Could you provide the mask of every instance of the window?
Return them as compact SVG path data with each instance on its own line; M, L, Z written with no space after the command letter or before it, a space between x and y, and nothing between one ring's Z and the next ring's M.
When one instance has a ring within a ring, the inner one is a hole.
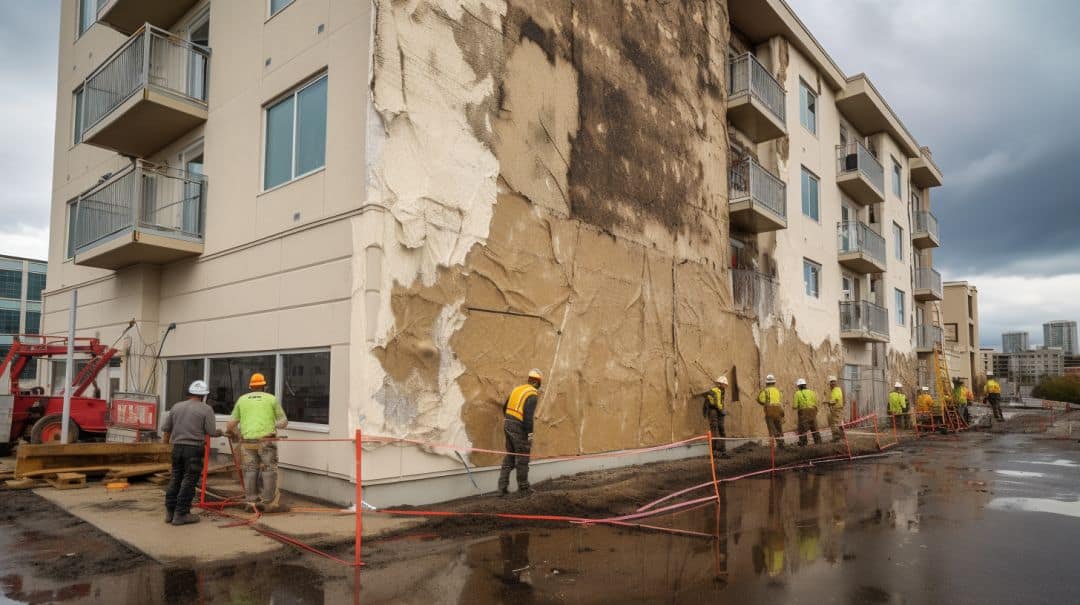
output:
M27 300L36 301L42 301L42 292L46 283L46 275L41 273L27 273Z
M895 288L895 302L896 324L904 327L906 314L905 311L905 293L901 290Z
M893 192L897 197L902 199L902 185L901 180L902 170L900 164L893 157L892 161L893 183Z
M269 189L321 168L325 165L325 147L327 120L327 76L323 75L316 80L294 91L284 98L267 107L265 117L266 125L264 171L264 189Z
M83 106L84 99L83 88L81 87L74 93L73 108L73 144L79 144L81 141L82 130Z
M25 315L25 327L23 332L27 334L36 334L40 333L40 325L41 313L36 311L27 311Z
M78 35L80 36L88 30L96 21L96 16L98 0L79 0L78 23Z
M816 106L817 96L804 81L800 81L800 122L810 132L816 134Z
M22 274L21 270L16 270L0 269L0 297L12 299L22 299Z
M207 401L217 414L230 415L237 398L250 391L249 382L251 375L257 372L265 375L268 385L268 390L273 390L275 383L276 356L271 354L244 357L210 358L209 388L210 392Z
M806 295L818 298L820 294L820 281L821 265L808 259L804 259L804 284Z
M303 422L319 424L329 424L329 392L330 352L319 352L282 355L282 386L280 400L287 417L292 422Z
M68 222L67 220L66 259L69 260L75 257L76 224L77 214L77 202L73 200L67 203Z
M187 389L194 380L204 380L204 371L205 359L171 360L167 362L167 372L165 402L165 410L170 410L174 404L187 398Z
M20 331L20 310L0 309L0 333L13 334L18 334Z
M803 166L801 177L802 213L816 221L819 221L819 179Z
M269 0L269 12L270 16L273 16L291 4L294 0Z
M900 225L894 222L893 225L894 252L897 259L902 261L904 258L904 230Z

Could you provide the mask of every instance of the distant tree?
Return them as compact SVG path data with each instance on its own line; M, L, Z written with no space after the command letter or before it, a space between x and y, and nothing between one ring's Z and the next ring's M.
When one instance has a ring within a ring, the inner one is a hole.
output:
M1048 377L1042 380L1032 391L1032 396L1038 398L1080 404L1080 376L1070 375L1058 376Z

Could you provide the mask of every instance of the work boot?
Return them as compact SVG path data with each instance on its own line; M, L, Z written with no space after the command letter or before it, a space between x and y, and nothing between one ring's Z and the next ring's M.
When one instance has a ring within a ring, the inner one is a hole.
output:
M170 509L166 509L165 519L165 523L167 524L171 524L174 518L174 510Z
M496 495L499 498L507 498L510 494L508 490L504 488L503 489L499 489Z
M520 487L516 493L517 498L527 498L531 496L535 493L530 487L526 486L524 487Z
M197 523L201 521L201 518L195 515L189 514L177 516L171 522L173 526L178 526Z

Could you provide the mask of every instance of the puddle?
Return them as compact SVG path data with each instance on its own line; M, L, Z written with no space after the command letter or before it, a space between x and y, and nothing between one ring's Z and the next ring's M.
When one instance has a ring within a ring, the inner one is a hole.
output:
M993 498L987 508L1013 512L1019 511L1048 513L1080 518L1080 501L1064 501L1041 498L1011 497Z
M1070 460L1062 459L1051 461L1016 461L1025 464L1042 465L1046 465L1064 467L1080 467L1080 463Z
M998 474L1009 477L1026 478L1037 478L1046 476L1043 473L1026 471L1006 470L996 470L995 472Z

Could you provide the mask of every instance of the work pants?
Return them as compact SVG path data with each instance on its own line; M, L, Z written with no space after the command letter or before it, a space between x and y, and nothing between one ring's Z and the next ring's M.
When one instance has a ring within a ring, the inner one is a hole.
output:
M174 444L172 448L171 460L172 466L170 482L166 491L165 502L167 511L171 511L178 516L189 515L195 491L195 487L201 476L203 464L204 447L196 445Z
M965 423L971 425L971 418L969 406L970 405L964 404L959 406L959 411Z
M783 430L782 425L783 417L782 413L775 413L770 415L767 408L766 412L765 421L769 435L777 440L777 445L782 446L784 445L783 436Z
M1004 421L1004 418L1001 405L1001 394L993 393L988 395L988 401L992 409L993 418L999 420Z
M514 418L504 417L505 451L510 452L504 457L498 481L498 491L507 491L509 484L511 470L516 470L518 490L525 491L529 489L528 476L531 446L522 422Z
M843 407L837 406L829 406L829 425L831 430L833 441L841 441L844 435L844 430L842 426L843 420Z
M243 459L242 465L245 491L245 500L249 503L276 506L279 499L279 493L277 485L278 465L278 448L276 442L264 440L245 440L242 445Z
M804 408L797 410L799 441L799 446L805 446L809 443L807 433L812 433L815 444L821 444L822 440L820 434L817 429L817 408Z
M726 437L725 430L723 411L710 407L707 412L710 429L714 438L720 438L722 439L712 441L712 447L713 453L718 455L726 453L726 443L722 438Z

